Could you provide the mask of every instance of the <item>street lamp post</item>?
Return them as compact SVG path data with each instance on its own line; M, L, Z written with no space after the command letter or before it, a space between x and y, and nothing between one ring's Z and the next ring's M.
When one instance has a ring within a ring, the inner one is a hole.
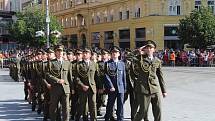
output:
M49 0L46 0L46 21L47 29L46 27L47 41L47 48L51 47L50 46L49 37L50 34L49 33L50 30L49 25L50 21L49 12Z

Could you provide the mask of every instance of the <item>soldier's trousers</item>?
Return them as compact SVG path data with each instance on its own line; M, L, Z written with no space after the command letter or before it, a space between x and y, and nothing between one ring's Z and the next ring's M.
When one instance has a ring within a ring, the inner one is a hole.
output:
M25 100L27 100L28 96L28 88L29 90L28 82L26 80L24 83L24 90L25 96Z
M96 94L95 94L90 90L86 91L88 92L80 92L78 104L79 109L78 107L77 111L76 120L79 120L81 115L82 115L83 111L84 112L86 113L87 112L83 110L86 109L87 103L88 100L89 111L90 113L90 120L92 121L96 121L97 114L96 105Z
M154 121L162 121L161 116L161 97L159 93L151 94L150 95L142 94L138 93L137 96L137 102L139 105L140 106L139 109L138 113L136 114L133 121L141 121L144 117L148 115L147 112L148 114L148 109L151 102L152 106L152 110L154 118Z
M71 94L67 93L66 95L63 89L59 89L57 92L57 90L52 92L51 90L50 93L50 103L49 112L51 120L52 121L58 121L57 118L57 113L58 107L59 101L62 107L62 113L63 121L69 121L70 116L69 105L70 107L69 100L69 95Z
M44 93L44 104L43 109L44 119L48 119L49 117L49 106L50 96L49 91L47 88L46 91Z
M116 99L117 101L117 121L123 121L124 119L124 93L110 92L108 95L108 100L107 104L105 117L105 121L109 121L109 120L113 114L113 110Z
M38 92L37 87L36 89L34 85L32 91L31 89L32 101L32 111L36 111L35 110L37 103L37 98Z
M71 96L71 115L74 116L76 115L78 106L78 96L79 96L77 92Z
M103 104L103 99L102 101L103 95L104 94L98 94L98 92L96 97L97 107L97 111L100 112L101 110L101 108Z

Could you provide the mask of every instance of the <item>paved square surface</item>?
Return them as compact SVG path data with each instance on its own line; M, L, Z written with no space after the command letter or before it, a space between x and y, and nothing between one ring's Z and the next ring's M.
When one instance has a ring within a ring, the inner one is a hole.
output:
M167 86L168 95L167 98L163 99L163 121L215 121L215 68L182 67L173 67L175 68L168 67L164 67L163 69ZM28 103L24 101L23 83L14 82L8 75L9 75L8 69L1 69L0 72L0 121L25 121L23 120L32 121L42 121L42 116L37 114L36 112L31 112L31 107ZM125 120L129 121L130 114L130 110L128 102L126 102L125 107ZM150 113L149 117L150 121L153 121L153 117L150 108ZM100 117L99 121L105 120ZM104 114L105 109L104 108L102 114Z

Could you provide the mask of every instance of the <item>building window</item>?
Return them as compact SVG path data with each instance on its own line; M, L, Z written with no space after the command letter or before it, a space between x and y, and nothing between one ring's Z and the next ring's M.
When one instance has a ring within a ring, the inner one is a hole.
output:
M135 17L137 18L140 18L141 13L141 9L139 8L138 7L135 13Z
M178 36L178 33L177 35L178 31L178 27L165 27L164 30L164 36Z
M104 20L104 22L107 22L107 17L105 15Z
M108 21L113 22L114 17L112 16L114 15L110 15L110 20Z
M98 32L93 32L92 35L92 39L91 43L92 41L91 45L94 47L99 47L99 41L101 37L100 33Z
M70 26L73 27L73 17L71 17L70 20Z
M146 32L145 33L145 28L136 28L136 38L145 38Z
M78 20L77 15L74 20L74 26L75 26L79 25L77 23L77 18Z
M129 10L127 10L126 13L126 19L129 19Z
M145 28L137 28L135 29L136 35L135 43L137 48L143 46L145 41L146 32Z
M105 40L110 40L114 39L113 34L114 34L113 31L106 31L105 34Z
M213 13L214 15L215 12L215 8L214 10L215 6L215 1L213 0L208 0L208 6L211 10Z
M105 35L104 42L104 48L109 49L114 45L113 39L114 41L114 35L113 37L114 33L113 31L105 31L104 34Z
M168 2L169 8L168 6L169 10L168 11L169 15L181 15L181 4L180 0L169 0L169 4Z
M71 48L77 48L77 44L78 40L77 34L72 34L70 38Z
M112 10L114 9L110 10L110 12L108 16L108 22L112 22L114 19L114 10Z
M122 29L124 30L119 30L119 47L125 49L126 48L130 48L130 29Z
M99 23L100 23L100 17L98 16L96 16L96 24Z
M67 18L65 18L64 23L64 28L67 28L67 20L68 22Z
M201 7L201 0L195 0L195 9L199 10Z
M128 29L124 29L126 30L119 30L119 35L120 39L130 39L130 30Z
M165 26L164 29L164 47L166 48L181 49L183 45L182 41L180 41L180 39L178 37L178 26Z
M122 12L119 12L119 20L122 20L122 16L123 16Z

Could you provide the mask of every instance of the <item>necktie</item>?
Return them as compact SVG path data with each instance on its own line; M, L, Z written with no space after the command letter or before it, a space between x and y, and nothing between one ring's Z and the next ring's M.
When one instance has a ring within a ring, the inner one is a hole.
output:
M114 62L115 66L116 68L117 66L117 62Z

